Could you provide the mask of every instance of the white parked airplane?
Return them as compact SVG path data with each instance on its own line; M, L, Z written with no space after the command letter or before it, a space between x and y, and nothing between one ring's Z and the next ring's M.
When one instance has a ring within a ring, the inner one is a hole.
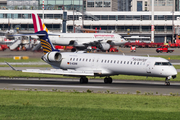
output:
M36 34L36 32L44 30L45 31L49 34L49 38L50 38L52 43L55 45L72 46L73 46L78 49L85 49L89 46L95 46L101 49L102 50L109 50L110 46L111 45L115 46L119 46L125 44L127 41L120 36L119 34L107 33L50 33L46 27L45 24L43 24L40 18L37 14L32 14L33 23L34 27L34 31Z
M57 50L55 50L48 37L48 35L46 31L40 31L36 33L35 34L39 36L41 43L41 45L43 48L44 55L42 56L42 60L51 65L54 69L49 70L45 70L29 69L21 71L23 72L32 72L36 73L53 74L59 74L67 76L75 76L80 77L80 83L88 83L88 80L86 76L98 76L105 77L104 79L104 83L112 83L112 78L109 76L122 74L129 75L145 76L158 77L162 77L166 78L165 81L166 85L170 85L169 79L172 78L176 78L177 72L176 70L169 61L163 58L155 57L150 57L132 56L118 55L106 54L84 53L80 53L64 52L62 53Z

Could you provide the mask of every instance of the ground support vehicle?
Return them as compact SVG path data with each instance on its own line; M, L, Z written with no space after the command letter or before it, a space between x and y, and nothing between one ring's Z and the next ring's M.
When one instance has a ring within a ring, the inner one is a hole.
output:
M170 47L167 45L161 45L163 46L159 46L156 50L157 53L161 52L160 53L164 52L169 53L167 52L171 53L175 50L171 50L167 49Z

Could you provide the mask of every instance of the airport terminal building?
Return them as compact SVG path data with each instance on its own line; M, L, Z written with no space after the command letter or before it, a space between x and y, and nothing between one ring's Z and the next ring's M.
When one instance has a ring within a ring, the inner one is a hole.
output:
M73 32L73 26L81 26L84 28L93 29L97 28L98 29L104 30L108 32L114 32L119 34L123 37L138 36L147 37L151 37L151 3L150 5L151 0L45 0L44 5L44 22L47 28L51 31L61 32L62 28L63 20L67 21L66 22L67 28L67 32ZM8 20L10 23L12 28L15 28L16 25L20 26L20 30L27 31L33 31L33 24L31 16L31 13L37 13L42 18L43 11L42 10L42 0L0 0L0 28L3 32L8 29ZM180 12L178 11L172 12L171 10L173 7L173 0L155 0L154 24L155 26L155 42L162 42L167 41L172 39L174 35L173 28L180 26ZM63 19L63 11L67 11L67 17ZM180 4L175 4L175 10L178 10L178 6L176 6ZM167 9L161 9L165 7Z
M105 30L108 32L114 32L119 34L123 36L124 37L137 35L140 36L151 36L151 12L117 12L119 11L113 12L100 12L96 11L90 12L86 12L86 14L82 16L82 13L79 12L67 11L67 32L73 32L73 23L75 27L76 26L82 26L82 24L84 28L94 29L96 28L98 29ZM43 11L41 10L1 10L0 13L0 20L1 18L0 29L3 30L7 30L8 26L8 20L11 24L11 28L15 28L16 24L20 26L20 30L27 31L32 31L33 33L33 22L31 17L31 13L37 13L42 19L42 15ZM179 12L175 12L173 17L171 12L155 12L154 14L155 36L155 42L162 42L165 40L170 40L172 39L173 31L173 24L175 27L180 25L180 14ZM44 24L45 22L47 28L51 31L61 32L62 28L63 14L63 10L45 10L44 13Z

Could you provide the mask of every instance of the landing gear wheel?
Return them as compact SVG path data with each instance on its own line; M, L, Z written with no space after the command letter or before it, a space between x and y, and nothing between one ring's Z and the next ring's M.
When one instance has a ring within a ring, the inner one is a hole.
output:
M166 77L165 81L165 85L168 86L170 86L170 83L168 78Z
M112 78L110 77L105 77L104 79L104 83L107 84L108 83L112 83Z
M165 82L166 87L167 86L170 86L170 82Z
M88 83L88 78L84 77L81 77L80 79L80 83L83 84L84 83Z

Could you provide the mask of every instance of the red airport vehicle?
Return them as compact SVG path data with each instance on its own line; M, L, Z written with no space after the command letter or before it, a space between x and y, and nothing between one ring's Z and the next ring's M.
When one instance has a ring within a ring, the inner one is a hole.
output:
M0 51L3 51L9 48L8 47L5 43L5 45L1 44L0 44Z
M131 48L131 52L136 52L136 46L132 45Z
M110 52L118 52L118 49L112 46L111 46L109 50L107 51Z
M135 46L139 48L153 48L158 47L164 44L165 43L151 43L137 42L128 42L124 44L124 47L128 47Z
M161 45L163 46L159 46L156 50L157 53L161 52L160 53L164 52L168 53L169 51L171 53L175 50L171 50L167 49L170 47L167 45Z

